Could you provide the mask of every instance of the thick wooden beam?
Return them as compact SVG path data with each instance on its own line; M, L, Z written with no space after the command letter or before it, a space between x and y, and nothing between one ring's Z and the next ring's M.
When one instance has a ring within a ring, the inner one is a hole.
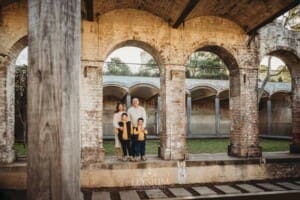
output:
M60 200L76 200L80 199L80 144L79 121L79 81L80 59L80 0L53 0L49 1L33 0L29 0L29 55L28 88L28 105L27 109L28 119L28 164L27 199Z
M87 20L89 21L93 21L94 17L93 6L93 0L85 0L85 3L87 15Z
M172 27L174 28L178 28L180 25L181 24L183 23L186 18L198 3L200 1L198 0L190 0L188 4L186 5L185 9L184 9L179 17L173 25Z

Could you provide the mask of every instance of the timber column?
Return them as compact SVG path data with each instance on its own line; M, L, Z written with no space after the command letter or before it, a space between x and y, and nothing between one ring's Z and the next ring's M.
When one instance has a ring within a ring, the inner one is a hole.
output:
M164 70L161 75L161 90L162 106L161 113L162 119L161 127L162 125L162 130L160 138L160 157L166 160L178 160L185 159L187 155L186 144L186 115L185 108L186 110L185 97L185 70L184 66L167 66Z
M28 106L27 110L28 118L28 164L27 199L59 200L76 200L80 199L80 135L79 112L79 83L80 61L80 27L81 15L80 7L81 3L79 0L59 1L51 1L29 0L29 58L28 79Z
M81 65L82 65L81 80L81 103L80 107L81 113L81 161L83 165L100 162L104 160L103 135L102 124L103 103L102 74L102 62L82 60Z
M241 47L240 51L239 62L239 72L234 75L239 78L239 90L235 89L238 93L234 99L229 99L231 100L230 104L232 119L233 126L230 128L235 128L235 130L231 129L230 142L228 149L229 155L240 157L257 157L261 156L261 149L259 146L258 116L257 94L258 82L258 69L257 54L254 48Z

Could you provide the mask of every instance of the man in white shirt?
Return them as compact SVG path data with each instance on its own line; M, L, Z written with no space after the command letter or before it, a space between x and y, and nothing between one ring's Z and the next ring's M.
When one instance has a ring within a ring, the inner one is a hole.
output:
M144 127L146 127L146 113L145 109L141 106L139 106L139 99L137 98L133 98L132 101L132 106L128 109L127 113L129 118L129 122L130 120L133 126L133 127L137 127L137 122L139 118L143 118L144 120Z
M132 122L131 123L133 127L137 127L138 120L139 118L143 118L144 122L143 127L144 125L144 129L146 125L146 114L145 109L141 106L139 106L139 102L138 98L133 98L132 101L132 105L128 110L127 112L128 116L128 120ZM135 149L136 147L136 139L137 141L136 135L132 135L131 138L131 155L133 156L133 160L136 160L137 153Z

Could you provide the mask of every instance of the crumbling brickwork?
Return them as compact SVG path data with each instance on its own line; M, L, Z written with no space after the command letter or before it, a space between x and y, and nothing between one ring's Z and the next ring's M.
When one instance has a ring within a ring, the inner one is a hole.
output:
M161 128L160 126L161 141L159 154L162 158L179 160L187 157L186 141L185 90L184 84L185 78L185 66L190 55L197 50L209 51L220 56L229 69L230 75L230 103L231 133L228 151L230 155L245 157L261 156L261 151L259 147L258 134L257 84L259 59L268 54L282 56L290 67L293 75L293 83L298 83L299 68L299 39L298 35L282 29L267 27L260 32L259 53L255 41L248 42L249 37L241 27L229 20L213 16L203 16L189 19L177 29L173 28L163 19L148 12L134 9L117 9L98 16L92 23L82 19L81 40L81 69L80 80L81 90L80 111L82 160L83 164L103 161L104 157L102 125L103 104L102 77L103 61L115 50L124 46L136 46L148 51L156 60L160 68ZM15 44L22 38L27 35L27 5L22 0L21 3L13 3L1 12L0 51L7 55ZM294 84L294 107L293 111L295 144L300 144L300 132L296 121L300 116L298 106L300 89ZM8 67L2 66L0 72L0 85L1 95L6 95ZM0 138L2 146L7 147L5 140L1 139L5 135L8 122L6 112L1 112L0 116L1 122L0 130L2 134ZM5 110L12 99L5 96L0 96L0 109ZM291 60L288 53L284 53L280 50L292 49L291 54L295 56ZM0 151L1 156L5 155L5 151ZM14 137L12 132L9 132L10 137Z
M300 114L300 60L300 33L285 29L281 24L271 23L259 31L259 45L260 43L259 51L259 55L260 59L268 55L275 56L281 59L288 67L292 77L292 122L293 142L290 147L290 153L300 153L300 126L299 122Z

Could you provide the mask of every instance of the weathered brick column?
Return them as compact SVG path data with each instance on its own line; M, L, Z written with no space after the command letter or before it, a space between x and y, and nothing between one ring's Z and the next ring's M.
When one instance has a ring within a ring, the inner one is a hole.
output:
M299 124L300 118L300 77L298 76L293 76L292 80L293 84L292 99L292 128L293 138L292 143L290 146L290 153L300 153L300 122Z
M10 97L7 90L7 86L9 83L7 79L7 75L9 72L9 60L8 56L4 55L0 55L0 163L10 163L14 161L15 159L15 151L13 150L14 140L14 121L10 121L15 119L13 115L13 119L11 119L11 117L8 113L9 108L10 109L14 109L14 104L9 106L8 103L7 103ZM13 95L12 99L13 97L14 99L14 93Z
M186 133L185 127L186 123L185 100L185 71L183 66L167 66L164 70L161 75L161 93L162 105L161 109L162 131L160 137L160 150L159 152L162 159L169 160L178 160L186 158Z
M81 71L81 75L80 108L81 140L81 161L83 165L91 163L95 163L100 162L104 160L103 138L102 127L102 108L103 104L102 89L102 65L103 63L95 61L88 61L82 60L81 64L82 68Z
M234 95L230 93L230 106L232 118L232 122L230 140L230 144L228 148L228 154L233 156L244 157L254 157L261 156L261 149L259 146L259 142L258 135L259 137L258 124L258 112L257 97L258 75L258 69L257 69L255 53L251 53L250 51L242 51L240 59L240 69L235 71L231 76L231 81L235 79L234 83L230 83L231 88L232 87ZM233 84L238 84L239 81L239 88ZM239 77L239 80L236 78Z

